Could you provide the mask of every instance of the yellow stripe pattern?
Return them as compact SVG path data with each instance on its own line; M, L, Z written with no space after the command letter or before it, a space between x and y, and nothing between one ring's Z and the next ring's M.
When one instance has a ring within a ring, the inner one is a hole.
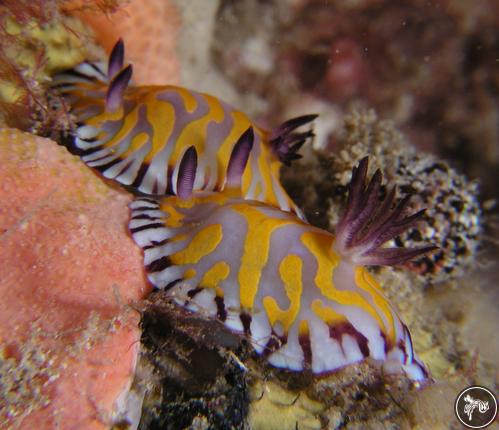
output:
M198 208L213 203L215 208L199 226L199 220L192 224L192 233L182 233L181 239L187 241L186 248L169 256L173 264L200 269L195 265L203 258L210 262L209 269L200 274L195 287L214 289L218 297L228 296L227 289L238 290L239 313L251 314L264 310L272 327L278 326L287 334L295 323L304 331L304 320L300 318L306 297L310 311L329 327L336 327L349 322L345 309L361 312L378 326L379 330L393 345L396 341L398 317L373 277L362 267L354 267L351 271L353 279L336 280L342 284L335 285L335 271L343 260L333 249L334 238L332 234L315 228L293 216L257 203L229 197L224 193L212 193L183 201L175 197L165 198L160 209L168 215L164 220L165 225L172 228L190 226L190 218ZM276 260L271 254L272 244L278 233L283 241L282 257ZM244 240L229 245L227 241L234 231L245 228ZM217 223L218 217L230 212L238 218L237 224ZM228 274L233 274L234 284L227 285ZM209 255L215 251L224 250L220 256ZM269 272L269 265L277 265L275 270ZM305 282L309 278L313 280L312 284ZM176 241L175 235L170 241Z
M102 172L105 176L136 188L143 193L164 195L174 193L173 172L179 167L183 154L191 145L197 149L198 167L194 190L222 191L226 182L226 173L232 151L239 137L251 126L255 132L255 141L241 183L240 195L245 198L258 200L287 211L298 211L294 203L280 184L280 162L272 150L269 142L270 133L254 124L244 113L233 108L215 97L176 86L129 86L125 91L123 107L112 113L105 110L105 98L107 83L95 81L95 83L79 82L62 93L71 103L77 122L82 126L93 126L98 132L90 144L76 139L75 146L84 151L82 160Z

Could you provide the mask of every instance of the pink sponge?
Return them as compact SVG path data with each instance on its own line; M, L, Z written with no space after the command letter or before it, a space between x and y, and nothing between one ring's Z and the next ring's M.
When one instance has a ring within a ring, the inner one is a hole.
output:
M139 315L129 305L143 297L150 290L143 275L141 254L127 232L129 195L120 189L112 188L62 147L51 141L12 129L0 129L0 370L6 374L0 375L0 420L24 428L95 429L108 428L117 417L123 399L131 384L139 347L140 333L138 327Z

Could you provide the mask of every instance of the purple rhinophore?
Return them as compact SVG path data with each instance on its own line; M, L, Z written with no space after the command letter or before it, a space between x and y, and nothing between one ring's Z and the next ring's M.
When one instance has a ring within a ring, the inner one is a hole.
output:
M177 195L182 199L187 199L191 197L195 180L197 167L197 154L196 150L194 146L190 146L184 154L179 167L177 179Z
M109 57L108 66L107 76L109 80L112 80L116 74L120 72L123 67L124 63L124 44L122 39L120 38L114 46L111 53Z
M254 139L254 132L252 127L249 127L240 137L234 146L232 150L227 169L227 187L236 187L241 185L241 179L248 161L250 153L253 147Z
M132 76L133 70L132 65L128 65L127 67L122 70L114 77L109 85L108 90L106 96L106 109L111 112L115 112L117 110L122 106L123 102L124 93Z

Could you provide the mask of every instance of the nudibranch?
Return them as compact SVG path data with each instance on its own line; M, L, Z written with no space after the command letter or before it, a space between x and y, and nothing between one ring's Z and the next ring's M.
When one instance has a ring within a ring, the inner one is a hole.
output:
M165 290L172 301L188 310L220 321L230 330L247 336L257 353L266 357L270 364L276 367L296 371L308 370L316 374L327 374L351 364L368 359L388 373L404 373L413 380L422 381L428 378L428 370L415 354L409 331L366 267L370 265L398 265L432 250L431 246L416 248L386 248L381 246L419 220L422 211L406 216L407 198L394 207L395 195L394 187L381 202L379 196L382 177L379 169L366 186L368 161L365 157L353 171L346 208L334 235L308 224L294 214L258 201L243 199L238 194L237 170L240 180L248 155L242 148L235 147L228 172L233 178L231 185L222 192L195 192L186 189L183 197L171 196L158 200L146 197L136 199L131 205L132 217L129 225L134 241L144 250L144 263L148 278L156 288ZM189 176L195 171L185 164Z
M313 137L313 130L296 131L313 120L317 115L306 115L288 120L271 132L259 127L242 112L210 95L175 86L131 86L132 65L124 66L124 43L120 40L113 48L107 65L87 62L55 76L53 86L61 93L69 107L77 126L68 146L88 165L98 170L105 176L146 194L160 196L170 194L179 195L183 183L190 180L181 174L182 163L196 163L194 190L222 191L229 179L226 174L230 157L236 144L247 147L250 155L241 183L241 193L244 198L256 200L302 215L282 186L279 179L281 164L289 165L291 161L300 157L297 151L306 140Z

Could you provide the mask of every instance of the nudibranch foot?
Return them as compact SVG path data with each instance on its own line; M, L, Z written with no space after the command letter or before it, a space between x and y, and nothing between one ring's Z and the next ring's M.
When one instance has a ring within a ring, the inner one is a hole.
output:
M86 62L55 76L53 86L62 96L69 107L76 126L67 148L80 156L84 162L107 178L113 179L137 193L156 196L177 194L178 176L184 156L190 147L195 148L197 160L192 191L223 191L226 186L246 199L255 200L295 213L303 219L302 214L280 183L280 168L283 163L287 165L299 156L298 151L302 144L313 137L313 131L295 131L315 120L316 115L305 115L285 122L273 132L257 126L247 115L213 96L188 89L169 85L136 86L131 83L132 65L125 65L125 49L121 39L112 50L107 64ZM238 171L238 160L230 157L239 141L243 147L238 157L247 158L246 167L243 172ZM242 176L237 191L227 174L237 170L236 177Z
M350 197L340 230L342 245L337 247L335 235L308 224L293 214L254 200L246 200L225 190L221 192L192 192L187 199L171 196L158 200L151 198L138 198L131 205L130 230L134 240L144 250L144 266L149 280L156 288L163 289L172 302L188 311L222 322L227 328L248 338L256 353L264 357L272 366L293 371L309 371L317 375L324 375L365 360L374 363L388 373L402 373L417 381L428 381L428 371L415 354L409 331L370 273L351 251L351 244L365 239L363 231L372 227L365 221L373 212L381 178L380 172L375 175L365 190L366 159L354 171ZM391 237L388 231L412 224L413 217L401 217L403 207L388 211L390 205L384 201L379 205L386 210L374 219L374 231L383 230L383 234L368 233L367 237L376 244L364 249L382 251L380 240ZM234 159L243 159L250 145L250 131L234 150ZM390 259L376 255L377 263ZM388 221L398 228L387 226Z

